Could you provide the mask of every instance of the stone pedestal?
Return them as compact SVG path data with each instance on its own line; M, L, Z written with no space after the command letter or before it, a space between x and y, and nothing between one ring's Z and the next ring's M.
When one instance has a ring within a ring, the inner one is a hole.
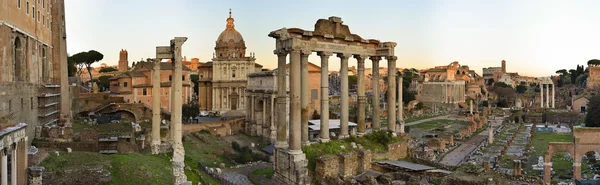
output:
M308 161L304 153L299 153L285 149L275 148L274 155L274 169L275 173L273 177L276 181L282 182L286 184L301 185L306 185L310 184L310 178L309 180L307 165Z
M28 172L28 184L31 185L42 185L42 174L45 169L44 167L40 166L30 166Z

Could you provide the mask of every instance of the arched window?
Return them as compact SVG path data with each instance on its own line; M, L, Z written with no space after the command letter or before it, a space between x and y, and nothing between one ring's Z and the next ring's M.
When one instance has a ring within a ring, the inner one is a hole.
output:
M235 78L236 76L236 71L234 68L232 71L232 78Z
M23 49L22 44L19 37L18 36L15 40L13 50L13 55L14 53L13 60L13 65L14 69L13 74L14 80L12 81L22 81L21 74L22 69L21 68L23 62L22 59L22 55Z

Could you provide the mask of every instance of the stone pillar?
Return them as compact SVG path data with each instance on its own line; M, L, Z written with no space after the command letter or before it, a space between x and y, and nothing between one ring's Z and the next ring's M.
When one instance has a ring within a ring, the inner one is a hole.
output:
M182 142L182 100L182 66L181 45L188 39L185 37L174 37L176 38L171 40L171 47L173 50L173 55L174 59L173 63L174 67L172 74L173 74L172 83L173 104L171 115L171 123L173 126L174 131L173 132L174 134L172 148L173 146L173 154L172 163L174 179L174 184L177 185L183 184L187 182L187 178L184 172L184 166L185 168L184 159L185 153L184 148Z
M357 136L361 136L365 134L366 127L365 120L365 89L364 68L364 62L367 56L363 55L355 55L353 56L357 59L358 71L358 80L357 84L358 88L358 118L357 122L358 126L357 132L358 130Z
M27 148L28 150L27 141L27 137L24 137L23 139L18 142L17 150L16 152L18 157L17 160L18 161L17 166L17 184L27 184L27 171L28 163Z
M301 135L302 145L309 145L308 131L309 107L308 108L310 98L309 94L308 81L308 58L312 51L310 50L302 50L301 55L301 127L302 125L301 131Z
M573 172L574 178L575 180L579 180L583 179L581 177L581 162L580 160L578 161L574 161L573 166Z
M544 162L544 175L543 179L545 183L549 184L551 181L551 166L552 166L551 162ZM544 160L546 160L545 158Z
M473 114L473 100L471 100L470 103L470 114Z
M159 150L161 142L160 132L161 110L160 104L161 104L160 98L161 96L160 89L161 91L160 82L160 65L161 59L155 59L154 62L152 74L153 74L152 83L152 130L151 135L152 133L152 139L151 146L152 154L159 154L160 152Z
M45 168L41 166L32 166L27 169L29 169L28 176L28 184L31 185L42 185L42 175Z
M289 121L290 126L289 133L290 131L289 148L290 153L301 153L301 119L300 121L301 114L300 105L301 85L301 81L300 77L301 73L301 50L291 50L290 73L290 117Z
M270 114L270 140L271 142L275 142L276 140L276 128L274 120L276 119L274 109L275 111L274 107L276 106L275 103L275 95L271 95Z
M255 95L251 95L250 106L251 107L250 116L251 121L252 121L256 122L255 113L255 103L256 103L255 99Z
M444 93L445 91L444 95L445 99L445 103L449 103L449 98L448 100L449 95L448 86L447 84L444 84Z
M544 87L541 81L540 82L540 107L543 108L544 108L544 99L543 94L544 96L544 90L543 92L544 88L542 87Z
M340 133L339 138L345 138L349 137L348 123L349 119L349 111L348 90L348 60L351 55L352 54L343 54L341 53L337 55L341 60L341 66L340 70L341 80L341 95L340 99L341 99L340 103L341 109L340 128L341 132Z
M14 143L13 146L11 146L10 152L12 153L11 160L11 185L17 185L17 181L18 175L17 177L18 171L18 160L16 159L20 158L17 153L17 151L18 143Z
M1 185L8 185L8 165L7 154L9 150L8 148L5 148L1 150L2 152L0 155L1 155L1 159L0 164L1 165L0 170L0 177Z
M488 123L490 124L488 127L488 144L493 144L494 140L493 128L491 124L492 123Z
M395 112L396 106L395 107L396 101L396 81L395 77L396 69L396 63L397 57L395 56L389 56L385 58L388 62L388 87L387 91L388 95L388 131L392 133L395 137L396 133L395 125L396 121L396 110Z
M372 93L373 91L372 100L373 111L372 122L372 126L373 130L379 130L381 126L380 117L380 104L379 100L380 96L379 91L379 62L382 58L378 56L371 56L370 59L372 62Z
M555 108L555 92L556 94L555 90L555 86L554 84L550 85L552 86L552 95L551 99L552 97L552 103L551 101L552 106L550 107Z
M399 126L400 126L399 131L400 134L404 134L405 132L404 126L405 127L404 122L405 124L403 117L403 95L402 97L403 91L403 76L400 76L399 80L398 81L398 88L397 86L398 92L398 116L397 118Z
M549 95L550 84L547 84L546 93L546 105L545 103L546 108L547 108L551 107L549 105L550 100Z
M266 116L267 106L266 107L267 103L267 98L265 97L263 97L263 101L262 114L262 124L261 124L262 126L258 129L262 130L263 130L263 129L267 124ZM265 135L264 131L261 136L264 136Z
M286 58L288 53L283 50L275 50L274 53L278 55L277 82L277 140L274 146L279 149L288 147L287 140L287 134L288 126L286 117L287 115L286 107L287 103L286 97L287 99L286 75L287 77L286 66Z
M328 81L329 83L328 68L328 60L332 53L330 52L318 52L318 54L321 58L321 106L321 112L320 123L321 121L320 130L320 141L323 143L330 141L329 132L329 86Z

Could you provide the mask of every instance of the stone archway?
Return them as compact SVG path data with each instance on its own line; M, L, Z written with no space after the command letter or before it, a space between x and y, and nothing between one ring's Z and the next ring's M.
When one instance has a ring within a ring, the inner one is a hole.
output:
M573 143L567 142L550 142L548 146L548 150L547 151L544 155L544 182L550 183L551 179L551 170L552 158L555 153L562 152L566 152L568 153L575 158L576 156L574 152L574 148ZM573 171L574 177L575 177L578 170L574 168ZM573 166L576 166L575 163L573 163Z
M23 59L23 45L21 39L18 37L16 37L14 42L13 51L13 70L14 68L13 75L13 81L23 81L24 79L22 73L24 72L22 68L23 64L24 64Z

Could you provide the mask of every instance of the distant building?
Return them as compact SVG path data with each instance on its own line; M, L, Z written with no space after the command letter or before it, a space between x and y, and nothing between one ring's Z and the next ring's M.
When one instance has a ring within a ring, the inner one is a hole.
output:
M156 92L152 92L152 71L154 64L153 62L137 62L134 68L110 79L110 88L111 96L123 97L124 101L128 103L140 102L151 108L152 106L152 96L156 96ZM169 112L171 111L171 84L174 77L172 76L173 64L166 62L161 62L160 65L161 92L159 94L161 97L161 108ZM190 69L184 66L183 65L182 81L182 94L184 103L189 103L192 99L192 94L193 94L190 76Z
M437 104L442 104L450 103L454 104L461 103L465 103L466 97L470 97L474 99L480 98L481 94L481 77L467 66L465 65L461 66L458 62L455 61L446 66L436 66L436 67L420 71L420 77L417 85L413 82L410 86L410 91L417 92L416 97L418 101L422 101L430 106Z
M587 110L587 105L589 101L589 100L586 94L574 97L573 96L572 107L572 111L574 111L578 113L585 113Z
M246 104L245 99L246 95L247 75L250 73L261 71L262 65L255 63L256 59L253 54L246 56L246 46L242 36L235 28L234 21L230 12L227 20L226 29L221 33L217 39L215 49L215 54L213 60L198 66L200 81L198 89L199 91L199 103L202 110L210 110L226 112L229 111L236 111L241 113L245 113L245 108Z

